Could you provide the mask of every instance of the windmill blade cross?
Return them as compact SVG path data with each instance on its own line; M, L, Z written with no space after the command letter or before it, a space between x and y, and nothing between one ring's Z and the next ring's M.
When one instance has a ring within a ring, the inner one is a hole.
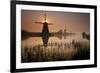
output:
M38 24L43 24L43 22L34 22Z
M53 23L48 23L48 25L53 25Z

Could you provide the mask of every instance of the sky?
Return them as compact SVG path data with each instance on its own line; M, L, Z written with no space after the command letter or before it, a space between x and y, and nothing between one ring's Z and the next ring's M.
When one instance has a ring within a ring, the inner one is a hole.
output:
M56 11L58 12L52 11L42 11L30 10L21 10L21 26L22 30L25 30L31 32L42 32L43 24L38 24L34 22L44 22L44 16L45 12L46 12L47 16L47 19L48 23L53 23L53 25L48 25L49 27L49 31L51 32L55 31L53 32L58 32L56 31L67 29L67 31L76 32L90 32L90 14L88 13L82 13L68 12L60 12Z

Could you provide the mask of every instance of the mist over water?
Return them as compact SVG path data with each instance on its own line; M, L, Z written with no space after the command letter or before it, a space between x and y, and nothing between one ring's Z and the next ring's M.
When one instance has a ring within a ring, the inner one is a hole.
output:
M49 37L49 39L48 43L52 43L50 42L55 43L55 42L59 43L63 42L64 43L69 43L73 41L73 40L78 41L84 42L88 42L88 40L84 39L83 40L82 33L76 33L75 35L67 36L66 39L62 38L62 39L57 38L59 37ZM32 37L28 38L26 40L22 40L22 45L21 43L22 47L31 47L37 45L41 45L39 44L43 45L42 37Z
M45 47L43 46L43 42L41 37L37 38L39 37L31 37L25 40L24 39L21 43L22 59L23 64L25 62L39 62L52 61L56 61L69 60L88 59L90 58L89 53L90 55L90 41L86 39L85 40L82 36L82 33L77 33L77 34L69 36L68 35L65 40L63 37L62 39L57 38L59 37L50 37L48 42L47 47ZM86 52L86 55L83 55L83 53L85 54ZM74 46L76 43L76 47ZM78 55L76 54L80 55L80 56L76 56ZM74 41L75 43L72 42ZM81 54L82 56L81 58Z

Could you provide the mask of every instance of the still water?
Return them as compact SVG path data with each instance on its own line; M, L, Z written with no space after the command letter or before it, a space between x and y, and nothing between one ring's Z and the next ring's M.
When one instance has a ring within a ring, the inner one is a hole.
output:
M66 37L66 39L62 38L62 39L57 38L59 37L49 37L48 43L47 47L44 47L43 44L42 37L31 37L21 41L21 59L22 63L31 62L38 62L53 61L57 61L72 60L78 60L89 59L90 57L90 41L86 39L83 38L81 33L77 33L77 34L69 36Z

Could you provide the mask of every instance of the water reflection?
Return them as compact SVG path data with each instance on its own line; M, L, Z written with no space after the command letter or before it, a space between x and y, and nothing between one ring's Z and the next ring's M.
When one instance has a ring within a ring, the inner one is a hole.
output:
M71 60L78 60L89 59L90 57L90 41L84 38L83 39L82 33L77 33L77 35L73 35L68 37L65 38L67 39L61 38L63 39L60 39L56 37L50 37L48 42L47 47L44 47L42 40L42 38L40 37L31 37L25 40L22 40L21 51L21 55L22 59L21 57L22 60L20 60L24 63L25 62L39 62L52 61L56 61Z

